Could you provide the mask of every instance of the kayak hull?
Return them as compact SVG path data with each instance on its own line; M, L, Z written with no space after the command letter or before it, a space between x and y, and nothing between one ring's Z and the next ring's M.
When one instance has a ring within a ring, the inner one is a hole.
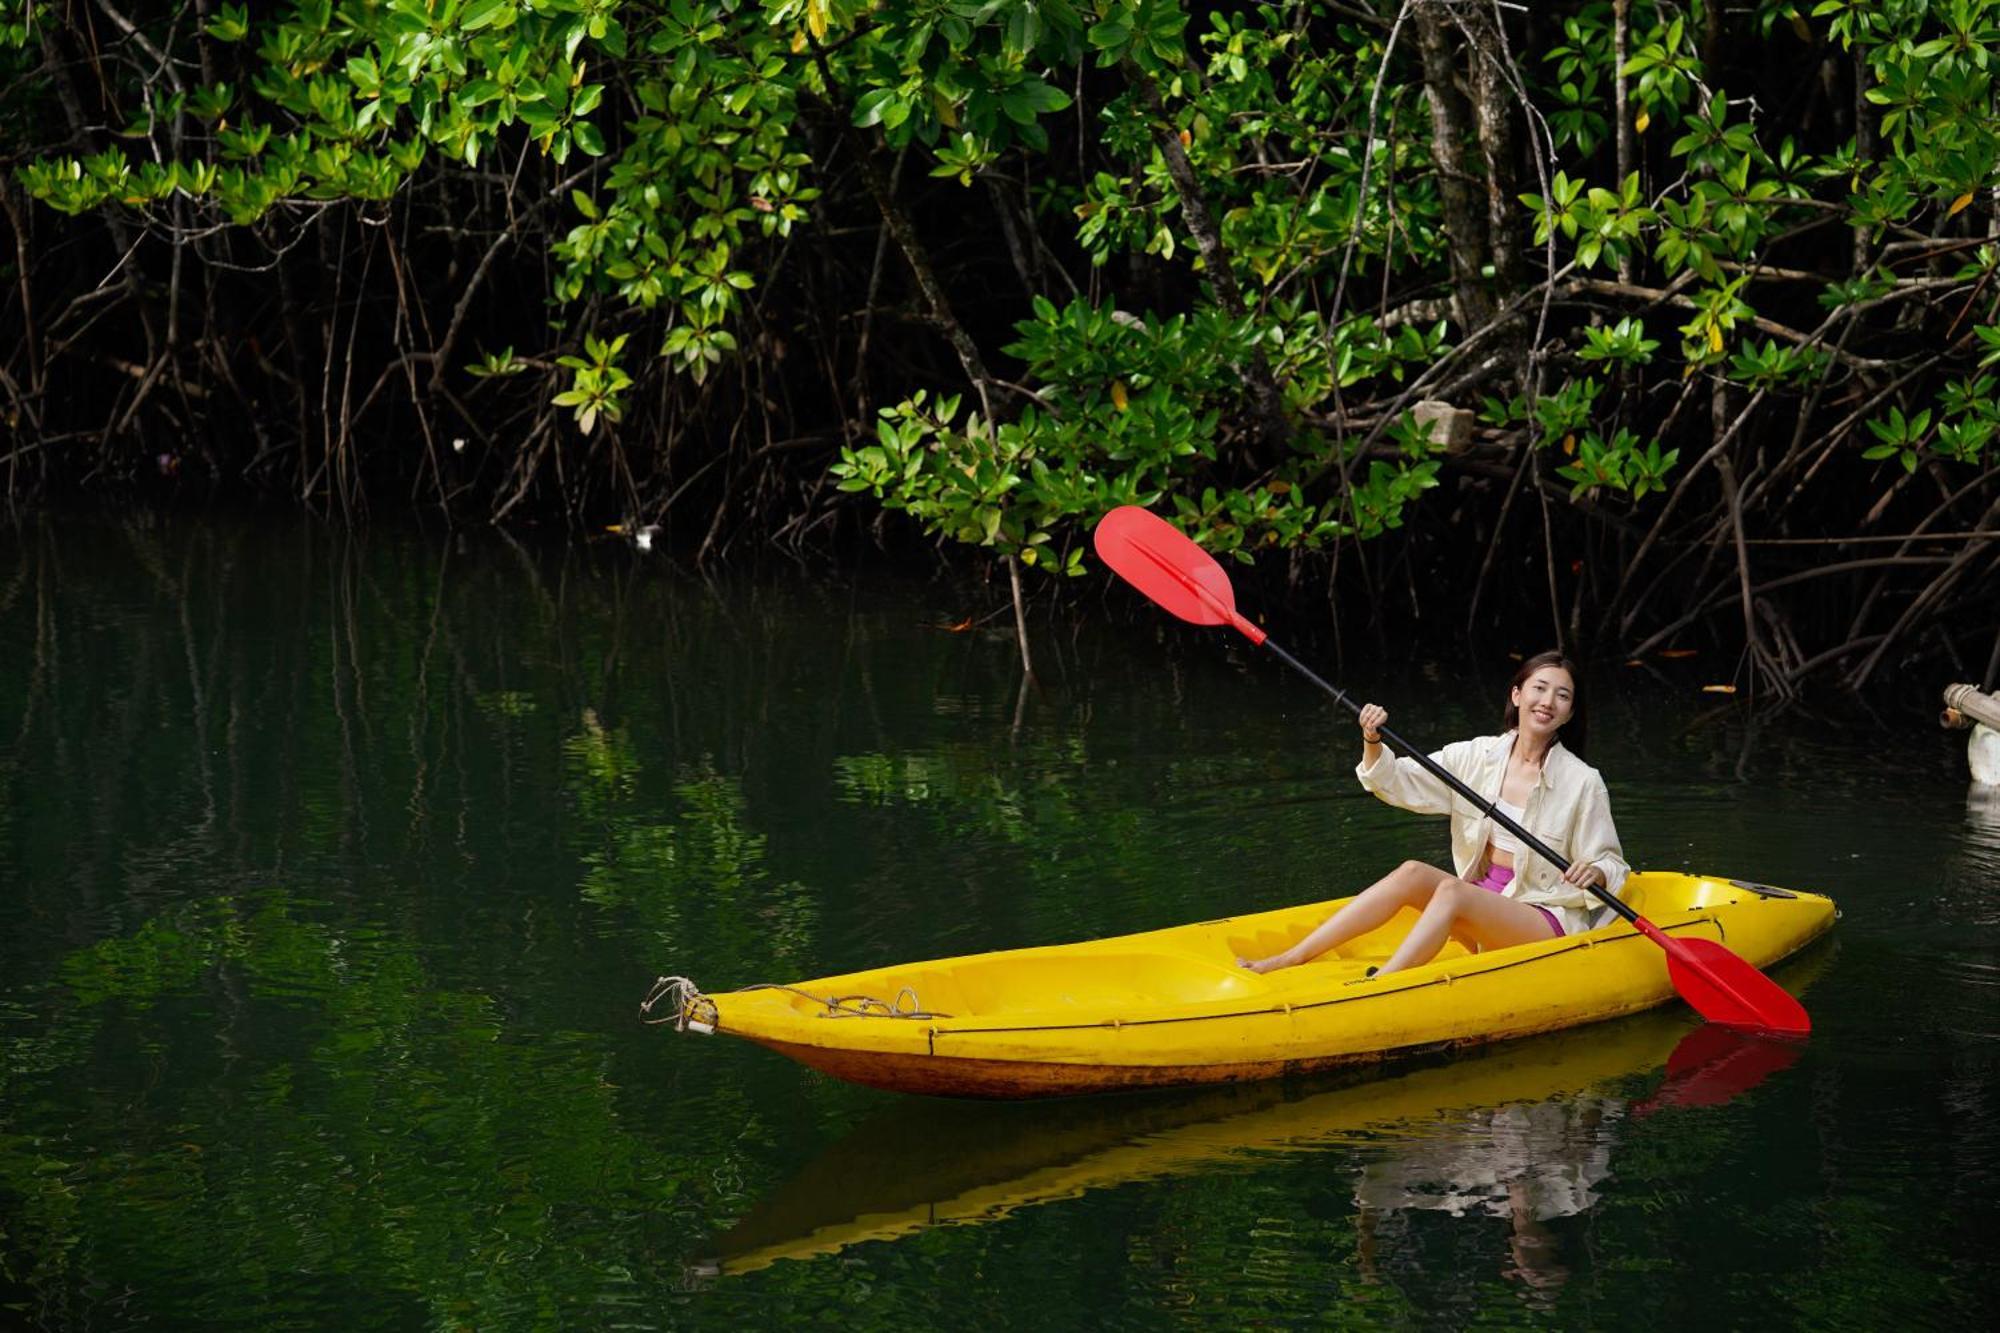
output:
M1583 934L1476 955L1451 942L1430 964L1370 979L1365 970L1385 959L1416 918L1407 910L1381 928L1312 963L1261 976L1235 966L1237 956L1265 956L1300 938L1342 904L1334 901L1102 940L928 961L775 987L685 997L681 1013L699 1027L752 1040L836 1078L895 1091L970 1098L1058 1097L1139 1088L1256 1081L1559 1030L1649 1009L1677 998L1663 950L1620 919ZM1624 898L1671 938L1713 940L1760 969L1777 963L1824 935L1837 914L1830 899L1727 879L1653 872L1633 875Z

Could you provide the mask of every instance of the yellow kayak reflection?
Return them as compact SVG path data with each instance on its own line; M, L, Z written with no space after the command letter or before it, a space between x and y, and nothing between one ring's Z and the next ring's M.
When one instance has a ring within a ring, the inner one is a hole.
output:
M1599 1088L1667 1067L1666 1077L1637 1102L1617 1097L1615 1115L1644 1114L1666 1107L1715 1105L1796 1058L1799 1047L1703 1025L1682 1013L1651 1013L1588 1028L1520 1041L1419 1067L1319 1078L1303 1086L1266 1082L1177 1094L1036 1103L896 1102L827 1149L712 1244L702 1270L733 1274L913 1234L933 1226L991 1223L1024 1208L1116 1186L1227 1167L1257 1153L1306 1150L1397 1135L1440 1142L1469 1127L1486 1143L1501 1142L1499 1169L1490 1154L1469 1174L1432 1154L1419 1171L1429 1189L1444 1172L1438 1204L1415 1198L1416 1181L1379 1171L1358 1206L1382 1208L1384 1194L1402 1191L1406 1205L1472 1210L1520 1193L1524 1180L1540 1200L1560 1199L1573 1178L1575 1198L1589 1202L1599 1146L1578 1125L1602 1119L1603 1107L1578 1101ZM1782 981L1796 992L1820 966L1805 958ZM1538 1145L1576 1160L1535 1161ZM1530 1204L1545 1217L1560 1206L1546 1201Z

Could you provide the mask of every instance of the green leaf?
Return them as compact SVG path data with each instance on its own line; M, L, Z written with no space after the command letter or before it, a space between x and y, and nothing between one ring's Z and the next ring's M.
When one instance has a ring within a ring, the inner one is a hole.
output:
M218 42L234 43L242 40L248 33L248 19L247 6L224 4L207 23L205 31Z
M1067 94L1038 78L1029 78L1018 88L1018 94L1024 98L1036 113L1043 114L1064 110L1072 104L1072 100Z
M853 125L864 128L880 123L890 108L900 101L898 90L891 88L876 88L862 95L856 102L853 117Z
M513 0L471 0L460 21L461 30L468 32L476 31L498 22L503 16L511 19L513 15Z
M1128 45L1131 41L1132 29L1131 16L1123 10L1116 12L1090 28L1086 38L1090 44L1101 51L1108 51Z

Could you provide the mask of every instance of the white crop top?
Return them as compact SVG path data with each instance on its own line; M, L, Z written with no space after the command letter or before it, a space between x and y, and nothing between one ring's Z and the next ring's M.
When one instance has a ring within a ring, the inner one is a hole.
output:
M1491 831L1490 844L1496 850L1517 856L1523 849L1522 844L1512 833L1496 821ZM1495 809L1518 824L1524 824L1524 807L1503 800L1495 800Z

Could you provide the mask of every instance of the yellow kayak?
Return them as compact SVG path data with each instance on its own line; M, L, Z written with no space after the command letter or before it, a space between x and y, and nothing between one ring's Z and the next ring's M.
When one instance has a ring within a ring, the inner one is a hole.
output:
M1430 964L1370 979L1365 971L1385 960L1416 918L1411 910L1312 963L1260 976L1236 967L1235 958L1269 956L1299 939L1346 900L1332 901L1082 943L971 955L708 995L678 977L655 992L681 1028L742 1036L844 1080L899 1091L962 1097L1017 1098L1084 1094L1118 1089L1250 1081L1546 1032L1653 1008L1676 998L1663 950L1618 917L1588 933L1478 954L1452 942ZM1726 878L1642 871L1628 879L1624 900L1671 938L1715 941L1757 968L1768 968L1823 935L1836 916L1829 898Z

